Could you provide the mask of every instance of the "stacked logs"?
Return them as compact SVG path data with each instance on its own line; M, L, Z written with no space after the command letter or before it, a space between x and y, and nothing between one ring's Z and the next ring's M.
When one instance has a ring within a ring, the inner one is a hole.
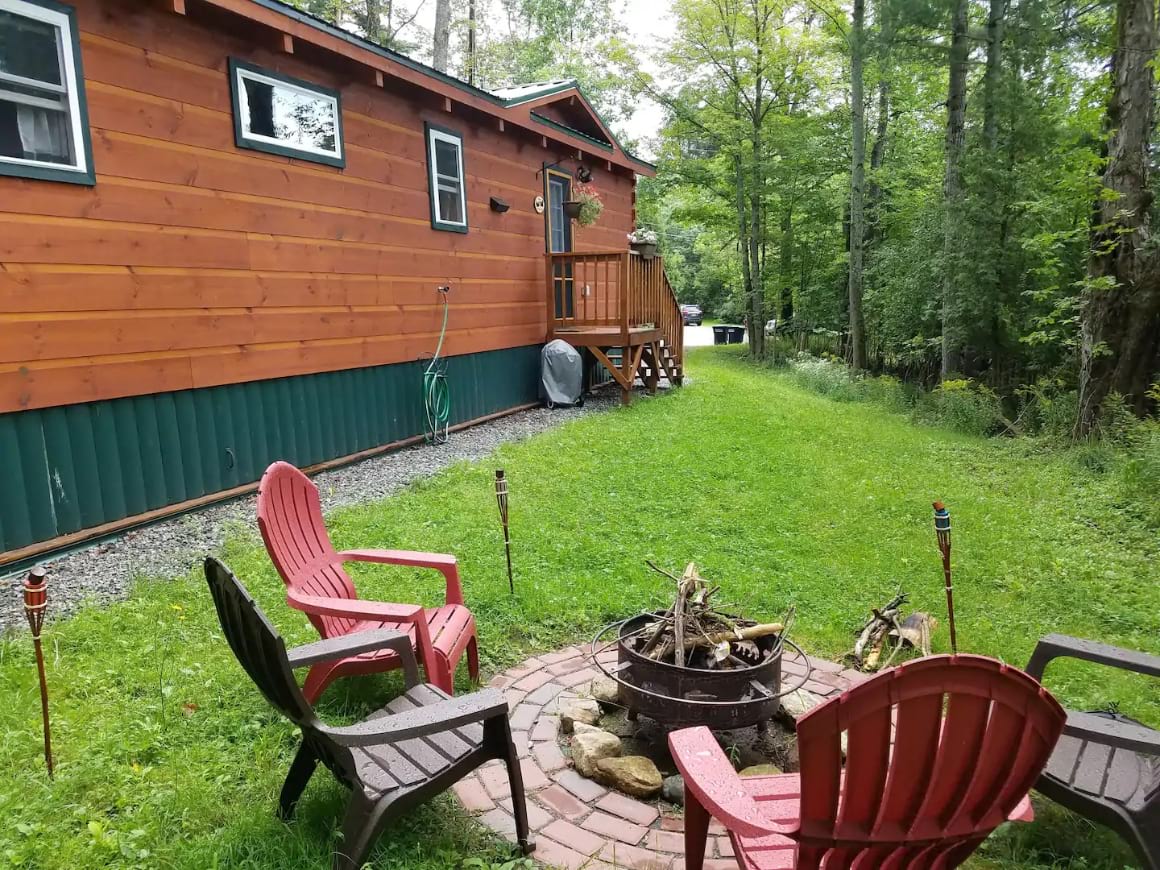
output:
M652 659L683 667L712 670L751 667L776 654L793 615L792 606L782 622L761 624L721 612L713 608L712 599L721 587L711 585L699 575L695 563L689 563L681 577L677 577L649 562L650 567L676 582L676 593L673 605L653 622L645 626L632 641L635 651ZM776 647L763 653L754 640L772 635L779 635Z

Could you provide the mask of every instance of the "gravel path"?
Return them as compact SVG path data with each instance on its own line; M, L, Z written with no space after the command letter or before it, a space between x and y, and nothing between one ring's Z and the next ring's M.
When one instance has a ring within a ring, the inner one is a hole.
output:
M246 531L256 536L256 495L251 495L139 528L51 561L48 565L50 576L50 619L60 619L76 611L85 600L105 603L126 597L137 577L171 577L187 573L205 554L219 551L229 534ZM429 477L453 463L483 459L502 444L523 439L582 416L607 409L619 403L619 391L603 390L588 398L583 408L550 410L538 408L503 417L452 434L448 445L418 445L378 456L315 476L325 510L380 500L399 491L417 479ZM0 632L26 624L17 592L20 576L0 580Z

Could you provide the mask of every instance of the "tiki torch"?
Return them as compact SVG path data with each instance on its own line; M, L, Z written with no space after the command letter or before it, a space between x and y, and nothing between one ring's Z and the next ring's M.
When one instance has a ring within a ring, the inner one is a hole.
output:
M45 760L49 777L53 778L53 771L46 676L41 638L41 633L47 602L47 577L43 567L35 567L23 582L23 597L25 614L31 630L39 676L43 726Z
M952 654L957 654L957 642L956 638L951 569L951 522L949 512L942 502L937 501L933 503L934 513L934 522L938 547L942 556L948 612L948 619Z
M509 526L508 493L508 483L503 469L497 469L495 483L496 497L503 529L510 593L514 596L514 585L512 569Z

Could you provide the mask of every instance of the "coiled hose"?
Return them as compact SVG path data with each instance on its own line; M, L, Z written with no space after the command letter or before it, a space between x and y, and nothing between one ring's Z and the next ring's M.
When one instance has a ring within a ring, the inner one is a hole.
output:
M447 297L450 287L438 287L443 303L443 319L438 343L433 358L423 374L423 392L427 425L426 438L429 443L444 444L449 440L449 424L451 404L446 369L446 362L441 356L449 315L449 307Z

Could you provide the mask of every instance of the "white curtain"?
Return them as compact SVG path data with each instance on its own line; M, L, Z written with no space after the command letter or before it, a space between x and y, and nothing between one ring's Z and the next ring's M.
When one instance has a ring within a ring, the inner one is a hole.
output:
M26 159L72 163L70 143L69 120L68 113L24 105L17 105L17 125Z

